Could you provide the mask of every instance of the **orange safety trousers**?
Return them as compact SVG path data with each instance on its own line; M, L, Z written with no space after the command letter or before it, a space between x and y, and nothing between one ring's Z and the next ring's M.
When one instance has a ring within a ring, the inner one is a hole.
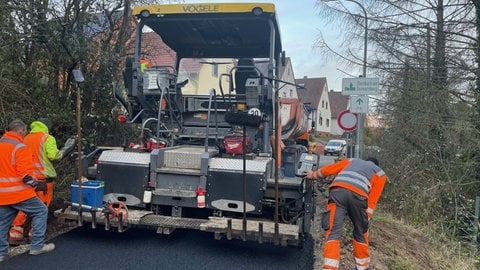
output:
M342 237L344 222L345 218L348 216L352 222L353 228L353 253L355 260L357 270L363 270L368 269L370 263L368 235L368 219L366 211L367 207L367 199L355 193L343 188L335 188L330 191L329 201L327 205L327 210L322 218L322 226L325 230L324 261L323 270L339 269L340 261L340 241Z
M15 240L22 240L23 238L24 229L27 218L27 216L24 212L20 211L19 211L16 217L13 222L12 221L11 228L9 234L10 239ZM40 200L46 204L48 208L49 207L53 198L53 182L48 182L46 183L47 187L47 191L37 191L36 193Z

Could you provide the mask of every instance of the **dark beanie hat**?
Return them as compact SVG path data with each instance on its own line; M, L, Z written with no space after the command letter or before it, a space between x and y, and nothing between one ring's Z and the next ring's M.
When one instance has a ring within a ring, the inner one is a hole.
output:
M370 161L374 163L375 165L379 166L379 162L378 161L375 157L370 157L366 158L366 161Z
M41 118L37 121L39 121L46 125L49 130L51 129L52 123L50 119L48 118Z

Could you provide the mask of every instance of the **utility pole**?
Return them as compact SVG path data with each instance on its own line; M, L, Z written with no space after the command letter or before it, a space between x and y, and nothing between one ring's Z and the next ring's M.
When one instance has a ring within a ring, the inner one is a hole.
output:
M366 10L362 4L355 0L344 0L347 1L352 2L358 5L362 10L364 14L364 20L365 18L364 27L364 45L363 66L363 72L362 77L366 79L367 61L367 54L368 32L368 16ZM362 149L363 143L363 135L364 117L363 113L358 113L357 120L356 144L355 153L355 157L361 158L363 153ZM339 1L341 0L322 0L324 2Z
M358 2L354 0L346 0L348 1L356 3L357 5L361 7L361 8L364 13L365 22L364 29L364 49L363 70L363 78L367 77L366 73L367 65L367 58L368 24L368 18L366 10L363 5L362 5ZM358 114L357 141L357 153L356 157L361 158L363 153L363 138L364 116L361 112Z

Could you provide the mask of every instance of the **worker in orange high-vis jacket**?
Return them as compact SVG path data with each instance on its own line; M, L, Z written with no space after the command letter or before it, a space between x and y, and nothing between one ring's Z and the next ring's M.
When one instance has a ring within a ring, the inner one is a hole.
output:
M39 182L36 189L37 196L49 207L53 198L54 187L53 183L57 176L53 163L68 155L75 145L75 138L68 139L64 147L60 150L58 149L56 139L48 133L51 128L51 121L47 118L41 118L35 122L34 120L30 125L31 132L24 138L24 142L33 154L34 168L33 177L35 177ZM23 240L24 236L24 229L27 218L26 214L20 211L12 224L9 234L9 241L12 243L16 243ZM31 229L29 235L31 238Z
M8 126L5 133L0 139L0 262L7 260L9 246L7 237L8 231L13 220L19 211L23 211L32 217L32 223L33 231L29 254L36 255L52 251L55 247L54 243L44 244L45 235L47 223L48 209L44 203L37 197L34 189L39 182L33 177L33 163L32 154L29 148L23 143L23 139L27 132L27 128L24 122L18 119L12 121Z
M340 261L340 242L343 230L344 219L347 215L351 220L353 225L353 251L357 270L368 270L370 263L368 232L368 227L369 221L376 207L388 177L378 165L378 159L370 157L365 160L356 158L344 159L334 163L322 167L316 171L306 172L305 177L313 180L322 178L328 176L336 175L329 188L329 195L327 207L327 211L322 215L322 226L325 230L324 259L323 270L339 269Z

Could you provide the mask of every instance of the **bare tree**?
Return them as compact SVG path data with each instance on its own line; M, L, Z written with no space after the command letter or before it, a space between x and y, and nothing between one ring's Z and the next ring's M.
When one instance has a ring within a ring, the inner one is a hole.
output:
M382 140L384 163L392 177L388 202L405 216L425 222L439 222L446 225L455 224L451 229L457 233L459 216L466 214L459 205L470 208L468 199L473 197L480 184L475 179L480 164L470 158L479 151L478 129L470 116L473 112L471 105L475 104L473 86L478 77L475 48L478 34L473 30L476 16L473 4L468 0L387 1L361 1L368 12L368 75L381 77L381 86L385 98L380 104L381 113L388 119ZM322 14L334 21L336 17L346 22L341 24L346 32L346 40L352 40L358 43L344 43L341 52L333 52L343 56L344 63L359 64L359 53L348 48L359 47L358 41L363 29L357 9L346 1L337 1L326 4L321 2ZM442 219L429 213L443 213ZM319 45L329 42L320 40Z

